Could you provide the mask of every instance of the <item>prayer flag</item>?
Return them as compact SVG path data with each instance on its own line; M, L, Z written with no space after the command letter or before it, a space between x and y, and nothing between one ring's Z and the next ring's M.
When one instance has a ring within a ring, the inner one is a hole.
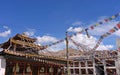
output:
M96 25L93 26L96 27Z
M83 32L78 32L80 34Z
M103 22L99 22L99 24L103 24Z
M89 28L94 29L94 27L92 26Z
M86 28L85 31L86 31L90 29Z
M50 46L52 46L52 44L47 45Z
M105 19L105 22L108 22L109 20L110 19Z
M63 42L65 40L60 40L60 42Z
M118 28L116 27L113 28L116 30L118 30Z
M112 28L109 32L112 33L116 31Z
M114 16L110 17L113 19L116 17Z
M111 16L109 19L110 20L112 20Z
M107 37L109 35L105 33L104 35L103 33L103 37Z
M119 53L120 51L120 46L118 49Z
M117 26L120 30L120 23L118 23Z
M109 35L112 34L108 32L105 34Z
M102 36L99 38L103 39L105 37Z
M71 36L67 36L69 37L73 37L73 35L69 35Z
M72 35L76 36L78 34L75 33Z
M99 26L99 23L94 24L97 26Z
M98 43L94 48L95 49L97 49L99 47Z

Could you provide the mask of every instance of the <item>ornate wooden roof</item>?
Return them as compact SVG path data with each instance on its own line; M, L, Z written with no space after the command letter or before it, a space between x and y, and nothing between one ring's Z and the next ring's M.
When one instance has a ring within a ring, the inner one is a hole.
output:
M7 59L22 60L26 61L39 62L41 63L42 62L50 64L61 65L61 66L66 64L66 62L67 62L65 58L56 57L54 56L50 56L38 54L38 51L41 50L45 49L46 48L45 46L41 46L37 45L34 43L36 40L35 38L31 38L27 36L22 34L23 35L18 34L16 35L8 40L8 41L2 44L1 43L1 48L3 48L3 51L0 53Z
M66 60L61 58L49 56L46 56L34 54L25 53L16 51L13 51L5 49L4 51L3 49L2 56L3 54L5 58L8 59L21 60L27 61L38 62L46 63L51 64L58 65L62 66L66 64Z
M2 44L1 43L1 48L6 49L17 51L22 51L26 52L24 51L31 53L38 53L39 50L42 50L48 47L46 46L42 46L35 44L36 40L35 38L31 38L25 35L21 34L18 34L16 35L8 40L8 41Z

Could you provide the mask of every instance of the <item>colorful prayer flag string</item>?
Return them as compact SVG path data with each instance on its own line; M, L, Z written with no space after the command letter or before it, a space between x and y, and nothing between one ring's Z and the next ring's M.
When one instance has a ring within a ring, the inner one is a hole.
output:
M120 29L120 23L117 24L117 25L104 34L102 36L103 38L108 36L117 31Z
M96 27L100 25L110 21L118 17L119 15L120 17L120 13L118 13L106 19L104 19L104 20L97 23L89 27L88 30L92 29L90 30L92 30Z
M104 38L119 30L120 28L120 23L117 24L117 25L104 34L102 35L101 36L94 48L92 49L92 53L93 52L97 49Z
M86 29L79 32L75 33L75 35L79 34L83 33L81 32L86 32L86 33L89 39L90 36L88 32L88 30L92 30L96 28L95 27L99 26L112 20L118 17L119 15L120 17L120 13L118 13L114 15L108 18L107 18L102 21L98 22L95 24L87 28ZM71 37L74 36L74 35L71 35Z
M118 17L119 15L120 17L120 13L118 13L108 18L103 20L103 21L98 22L95 24L87 28L86 29L76 33L69 36L70 37L76 36L78 34L82 34L80 33L86 32L87 36L90 37L89 33L88 35L88 30L92 30L96 28L94 27L100 26L100 25L110 21ZM117 30L120 29L120 23L115 27L113 28L108 32L102 35L102 38L106 37ZM66 39L61 39L63 40L60 40L51 44L47 45L46 48L51 46L54 45L55 45L64 41Z

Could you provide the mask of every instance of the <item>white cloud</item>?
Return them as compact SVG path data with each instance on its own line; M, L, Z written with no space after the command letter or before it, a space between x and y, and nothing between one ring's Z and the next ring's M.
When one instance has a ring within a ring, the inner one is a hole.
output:
M25 31L27 32L23 32L28 36L33 36L34 34L34 32L30 31Z
M97 50L109 50L113 48L115 46L111 45L100 45Z
M96 40L98 39L92 36L89 38L87 36L83 34L80 34L71 38L78 44L83 46L81 47L85 47L83 48L86 49L90 50L94 48L98 40ZM59 43L48 48L48 50L52 51L56 51L65 49L66 48L66 44L65 43L67 42L63 41L65 42ZM39 38L39 43L45 43L43 42L50 43L48 42L53 43L59 40L54 37L48 36L47 37L45 36L46 37L42 36L44 37ZM113 48L115 46L111 45L104 45L102 42L100 45L96 50L109 50ZM69 39L69 47L75 48L78 46L75 46ZM49 40L47 39L51 39L51 41Z
M74 27L70 27L66 30L69 32L77 32L82 31L82 28L80 27L72 28Z
M37 38L37 40L36 44L41 45L47 45L52 44L60 40L55 37L49 35L45 35L41 37L39 36L35 37ZM65 42L65 41L58 43L47 48L48 51L56 51L65 49L65 45L66 47Z
M73 39L73 40L79 44L84 44L82 45L89 46L91 48L93 48L96 43L96 38L90 37L91 38L87 38L87 36L83 34L79 34L71 38Z
M8 28L10 27L4 26L2 27L6 30L4 32L0 32L0 37L7 37L10 33L11 35L11 29Z
M27 28L27 31L23 32L28 36L33 36L35 32L35 29L33 29Z
M120 36L120 30L119 30L114 33L116 36Z
M45 35L41 37L40 36L36 37L37 39L37 43L43 44L42 43L44 44L56 42L58 39L54 37L46 35Z
M94 48L97 42L97 38L96 38L92 36L89 38L85 35L83 34L79 34L73 37L71 38L80 45L80 44L84 45L84 48L89 48L89 50ZM98 46L97 50L109 50L113 48L113 45L104 45L102 42L99 47Z
M77 26L82 24L82 22L81 21L77 21L71 24L74 26Z
M3 28L8 29L10 28L6 26L2 26L4 27Z
M98 40L96 40L98 39L92 36L89 38L84 34L79 34L77 35L72 37L73 40L80 45L81 43L83 47L84 46L85 49L91 48L89 50L94 48ZM43 45L44 44L49 45L47 44L51 44L59 40L59 39L56 38L51 36L45 35L41 37L40 36L36 37L37 39L37 43L41 45L42 44ZM67 43L65 41L61 43L59 43L48 48L47 50L52 51L56 51L65 49L66 47L65 43ZM102 42L99 47L98 46L97 50L109 50L113 48L113 45L104 45ZM75 48L76 47L69 39L69 47Z
M64 50L66 47L65 42L60 42L62 43L59 43L48 48L47 50L51 51L55 51Z

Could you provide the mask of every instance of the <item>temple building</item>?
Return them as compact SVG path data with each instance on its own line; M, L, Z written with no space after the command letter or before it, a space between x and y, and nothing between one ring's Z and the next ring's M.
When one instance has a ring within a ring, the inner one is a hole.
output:
M29 37L24 34L18 34L8 40L7 42L0 44L0 75L62 75L64 73L63 69L66 64L66 60L62 58L55 57L42 55L39 54L39 50L42 50L47 47L45 46L40 46L35 44L36 39L32 38Z
M8 40L7 42L0 44L0 75L66 75L66 65L67 61L65 57L66 57L66 50L61 50L57 52L52 52L51 51L52 55L46 54L48 53L40 54L39 55L39 51L41 51L47 48L47 46L42 46L35 44L36 40L35 38L31 38L27 36L24 34L18 34ZM74 49L69 49L69 65L68 67L69 71L69 75L120 75L120 39L117 40L118 50L106 50L94 51L94 55L81 54L83 53L79 51ZM52 56L53 55L55 56Z
M119 68L120 66L118 58L118 54L116 50L110 50L112 51L108 50L104 50L102 51L95 51L95 57L93 58L94 57L84 56L77 55L75 56L70 56L70 60L71 59L75 61L70 64L70 69L69 67L71 75L118 75L120 74L119 72Z

